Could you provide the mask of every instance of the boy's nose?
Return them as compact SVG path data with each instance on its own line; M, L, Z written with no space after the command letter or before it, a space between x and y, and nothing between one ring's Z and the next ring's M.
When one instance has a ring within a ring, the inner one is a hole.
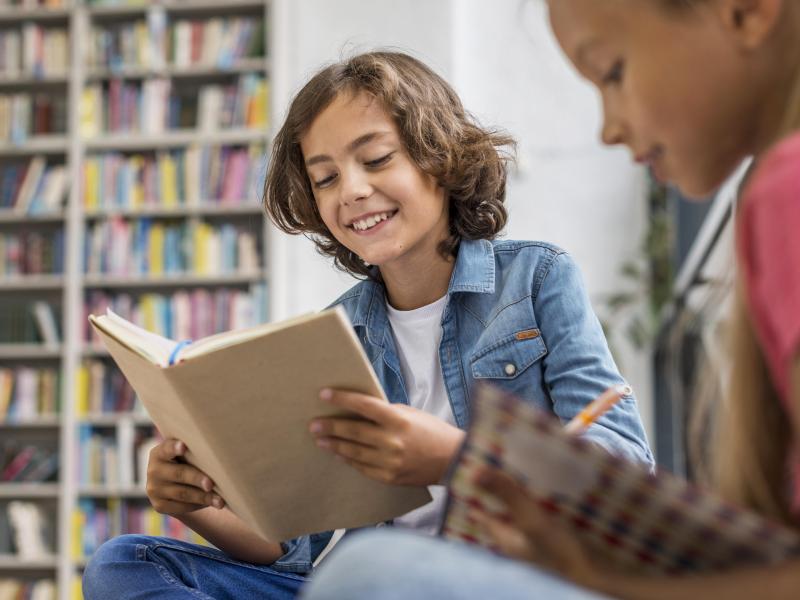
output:
M367 198L371 193L372 188L366 178L357 174L346 174L342 173L340 183L340 200L343 205L347 205Z

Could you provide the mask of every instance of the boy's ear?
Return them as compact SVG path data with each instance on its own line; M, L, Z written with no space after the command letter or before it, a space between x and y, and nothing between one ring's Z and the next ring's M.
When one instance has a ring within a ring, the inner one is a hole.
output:
M734 34L743 46L748 49L756 48L762 45L776 26L784 11L784 0L718 0L716 4L723 23L730 32Z

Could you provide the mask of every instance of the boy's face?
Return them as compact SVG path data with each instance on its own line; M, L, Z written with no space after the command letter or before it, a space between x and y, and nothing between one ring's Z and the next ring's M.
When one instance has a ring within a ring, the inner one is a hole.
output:
M669 10L656 0L548 0L551 24L558 41L579 72L593 83L601 93L604 112L603 141L608 144L624 144L629 147L636 161L651 167L657 178L675 183L689 196L704 197L714 191L752 149L755 94L746 86L747 74L740 50L712 7L714 1L699 3L696 10Z
M407 154L394 121L372 97L362 94L340 94L312 123L308 131L301 139L301 147L312 189L322 220L336 239L368 263L379 266L386 275L386 269L417 269L431 260L438 260L437 246L449 233L447 204L444 191L431 176L421 171Z

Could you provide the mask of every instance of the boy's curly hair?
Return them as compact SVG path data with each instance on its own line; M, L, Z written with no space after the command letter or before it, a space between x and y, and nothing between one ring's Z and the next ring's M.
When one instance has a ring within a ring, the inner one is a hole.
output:
M318 211L299 142L317 116L341 93L365 93L378 100L397 125L404 148L412 160L422 171L432 176L446 191L449 202L450 235L438 248L444 257L454 256L460 239L492 239L506 226L507 214L504 204L507 169L515 144L514 138L499 131L481 128L466 111L457 95L447 82L419 60L400 52L380 51L361 54L322 69L300 91L292 101L285 122L275 137L263 197L265 210L278 228L290 234L302 233L310 237L322 254L332 256L337 267L354 275L370 277L370 269L352 252L336 240L324 224Z

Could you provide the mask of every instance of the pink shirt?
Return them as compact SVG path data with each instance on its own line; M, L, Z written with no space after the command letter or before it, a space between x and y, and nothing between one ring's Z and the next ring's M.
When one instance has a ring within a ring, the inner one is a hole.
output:
M787 411L791 412L789 392L791 364L800 349L800 134L795 134L779 144L762 158L745 189L738 218L738 255L743 274L747 298L756 331L777 391ZM796 452L791 461L794 478L794 507L800 511L800 455ZM795 432L795 440L800 442L800 432Z

